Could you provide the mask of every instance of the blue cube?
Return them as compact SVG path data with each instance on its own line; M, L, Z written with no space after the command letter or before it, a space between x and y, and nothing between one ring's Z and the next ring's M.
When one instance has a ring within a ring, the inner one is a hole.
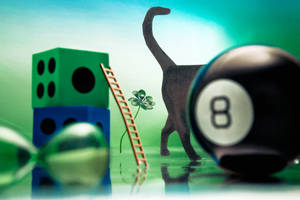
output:
M102 128L105 137L107 142L108 148L110 147L110 111L105 108L96 107L92 106L70 106L66 107L49 107L35 108L34 110L33 141L34 145L38 148L45 144L59 131L67 125L76 122L88 122L96 125ZM37 169L33 171L33 186L37 186L39 189L41 179L45 179L48 175L41 169ZM110 175L110 171L108 168L107 172L100 185L103 187L106 187L106 191L109 190L111 184ZM58 185L54 180L53 184L59 188L59 183Z
M88 122L96 125L102 128L109 148L110 142L110 113L109 109L90 106L70 106L68 107L51 107L35 108L34 111L33 139L33 143L36 147L40 147L46 143L54 136L56 132L60 130L65 126L71 123L78 122Z
M38 198L36 197L42 196L46 194L49 196L50 194L48 193L51 193L51 195L59 195L61 192L61 184L53 179L49 175L46 171L39 167L35 167L32 172L32 196Z

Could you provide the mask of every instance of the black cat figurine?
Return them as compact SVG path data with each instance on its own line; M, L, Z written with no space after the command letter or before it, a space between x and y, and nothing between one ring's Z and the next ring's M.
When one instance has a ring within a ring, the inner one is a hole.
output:
M162 94L166 107L168 111L168 117L165 125L161 133L161 156L168 156L170 153L167 147L169 135L175 131L178 132L183 146L188 156L191 160L197 160L201 158L195 151L192 146L190 142L190 128L189 128L186 116L187 115L186 106L188 92L191 83L198 70L200 69L202 65L188 65L180 66L175 64L169 57L160 47L153 36L152 25L153 20L154 16L159 15L165 15L170 13L170 9L161 7L153 7L148 10L143 23L143 32L146 44L160 65L163 72Z

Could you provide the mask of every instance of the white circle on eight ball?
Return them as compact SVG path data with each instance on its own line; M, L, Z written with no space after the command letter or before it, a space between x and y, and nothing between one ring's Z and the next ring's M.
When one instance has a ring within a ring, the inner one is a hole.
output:
M201 92L196 101L196 121L198 126L205 138L211 142L221 146L228 146L236 144L242 141L246 137L252 126L254 119L254 113L252 101L248 93L241 84L229 79L218 79L208 84Z

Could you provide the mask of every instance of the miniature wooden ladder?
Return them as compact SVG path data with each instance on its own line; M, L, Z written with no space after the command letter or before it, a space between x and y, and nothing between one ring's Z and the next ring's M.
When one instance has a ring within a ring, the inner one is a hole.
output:
M103 64L99 64L105 76L106 80L109 85L110 88L117 103L123 118L130 141L136 161L139 167L142 162L148 168L148 164L146 159L138 132L135 124L134 119L127 102L125 96L124 96L122 91L112 70L107 68L105 68Z

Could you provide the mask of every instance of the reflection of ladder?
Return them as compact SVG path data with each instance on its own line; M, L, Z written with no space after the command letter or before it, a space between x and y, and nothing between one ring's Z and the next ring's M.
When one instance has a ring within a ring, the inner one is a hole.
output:
M130 110L129 106L116 78L114 75L113 71L111 69L105 68L103 64L99 64L103 72L115 99L117 103L121 113L126 126L126 129L129 136L130 141L136 161L139 167L142 162L147 167L148 165L143 149L139 135L135 124L133 116Z
M147 169L146 167L143 171L139 169L137 169L137 171L135 175L135 181L132 185L131 191L130 194L139 193L140 189L140 188L146 179L147 177Z

